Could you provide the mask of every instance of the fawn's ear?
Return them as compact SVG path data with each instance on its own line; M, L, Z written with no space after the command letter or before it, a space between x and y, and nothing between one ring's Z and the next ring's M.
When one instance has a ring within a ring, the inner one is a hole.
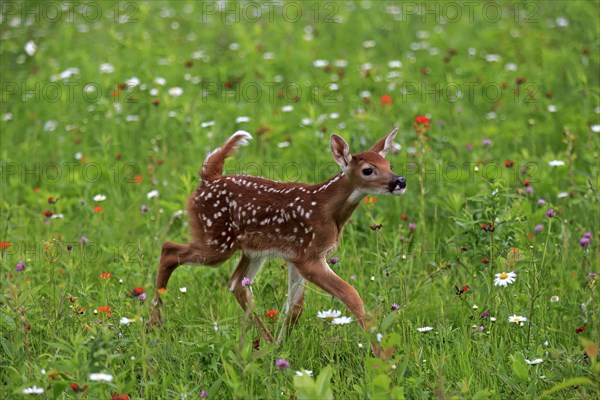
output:
M398 131L398 128L396 128L387 135L382 138L371 147L370 151L379 153L382 157L386 156L388 152L392 147L394 139Z
M347 169L352 159L352 155L350 154L349 147L345 140L336 134L332 134L330 138L331 151L336 162L342 169L344 172Z

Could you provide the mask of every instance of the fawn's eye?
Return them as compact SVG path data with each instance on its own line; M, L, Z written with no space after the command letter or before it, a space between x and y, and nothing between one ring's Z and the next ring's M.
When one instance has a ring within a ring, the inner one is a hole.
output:
M366 168L362 170L363 175L368 176L372 174L373 173L373 169L371 168Z

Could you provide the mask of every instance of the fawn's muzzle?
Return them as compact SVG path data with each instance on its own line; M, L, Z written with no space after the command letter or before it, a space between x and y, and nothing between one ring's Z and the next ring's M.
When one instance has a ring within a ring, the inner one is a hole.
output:
M405 190L406 186L406 179L403 177L396 177L395 179L390 182L389 187L391 193L394 194L403 194Z

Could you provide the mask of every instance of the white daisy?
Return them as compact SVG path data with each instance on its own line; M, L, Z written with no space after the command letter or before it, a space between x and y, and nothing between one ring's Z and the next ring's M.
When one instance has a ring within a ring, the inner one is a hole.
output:
M523 316L522 316L513 315L508 317L508 321L511 323L515 323L518 324L523 325L523 323L527 321L527 318Z
M350 317L339 317L332 320L332 322L333 325L344 325L348 324L352 322L352 318Z
M38 387L34 385L33 387L23 389L22 393L25 394L40 394L44 393L44 389L42 388L38 388Z
M380 343L383 337L384 336L380 333L379 332L376 336L376 339L378 343Z
M240 123L249 122L250 120L250 118L246 116L239 116L241 117L237 117L235 121L236 123Z
M342 311L329 309L330 310L323 311L319 311L317 315L319 317L317 318L325 319L328 321L332 321L336 318L340 317L341 316L341 312Z
M153 190L147 193L147 198L150 199L154 198L159 196L159 194L158 190Z
M102 194L98 194L94 196L93 199L96 202L101 202L106 200L106 196Z
M284 112L289 112L293 111L294 107L291 105L288 105L284 106L280 109Z
M550 301L554 303L559 302L560 299L559 296L554 295L554 297L553 295L550 299Z
M122 325L128 325L132 322L136 320L133 319L130 319L126 317L122 317L119 322Z
M185 293L187 292L187 288L186 287L183 287L179 288L179 289L181 293Z
M525 359L525 362L530 365L535 365L543 362L543 359L541 358L536 358L538 359L531 360Z
M37 46L33 40L29 40L24 47L25 52L30 56L33 56L35 53L37 49Z
M108 63L102 63L99 68L99 72L103 74L109 74L113 72L114 72L114 67L112 64Z
M506 287L508 284L512 284L515 280L517 275L515 272L511 272L507 273L506 272L502 272L502 273L495 274L496 278L494 281L494 285L497 286L502 286Z
M312 370L308 370L304 369L301 371L296 371L295 374L297 376L312 376L313 372Z
M596 124L591 126L591 130L596 133L599 133L600 131L600 124Z
M552 160L547 164L552 167L564 166L565 164L565 162L561 160Z
M567 192L562 192L557 195L557 198L565 198L569 197L569 193Z
M99 381L110 382L113 380L113 376L111 374L101 373L93 373L89 375L89 379L93 381Z
M434 329L435 328L428 326L423 327L417 328L417 331L423 333L429 332L430 331Z
M173 87L168 89L168 94L173 97L178 97L182 95L183 93L183 89L180 87Z

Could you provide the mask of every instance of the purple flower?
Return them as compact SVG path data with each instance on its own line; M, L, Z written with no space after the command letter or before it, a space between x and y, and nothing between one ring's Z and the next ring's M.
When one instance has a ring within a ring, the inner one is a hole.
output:
M147 296L145 292L143 293L138 296L138 300L143 301L147 299Z
M591 236L591 232L585 232L583 236L583 238L586 238L591 239L592 235Z
M80 243L83 244L87 244L89 241L87 237L85 236L81 236L81 238L79 240Z
M337 257L332 257L330 260L331 264L336 264L341 260Z
M466 145L467 152L468 151L472 151L474 147L473 144L470 143Z
M252 280L246 277L244 277L241 282L242 287L246 287L252 285Z
M483 139L482 141L482 145L486 147L492 145L492 141L489 139Z
M143 213L145 213L149 211L149 210L148 206L144 205L141 205L140 207L140 211Z
M395 311L399 309L401 307L398 305L399 304L393 303L390 308L391 308L392 311Z
M202 389L200 392L199 397L205 399L203 398L208 398L209 394L207 390Z
M538 233L544 230L544 226L543 224L539 224L534 227L534 232Z
M280 358L276 360L275 364L277 369L282 370L284 370L290 367L290 364L286 359Z
M579 242L581 247L586 247L590 245L590 238L586 237L582 237L584 238L581 238L580 242Z
M21 272L25 269L25 265L23 260L18 260L20 261L16 264L15 268L17 272Z
M550 209L545 213L546 217L551 218L555 217L556 215L556 211L552 209Z
M588 274L588 278L593 279L597 277L598 275L597 273L591 272L589 273Z
M541 198L539 199L538 200L538 205L545 205L546 203L545 199Z
M530 184L528 187L527 185L524 191L526 194L530 194L534 193L534 189Z
M409 223L409 230L411 233L415 231L417 226L416 223Z
M488 312L487 310L483 312L481 316L481 319L487 319L489 316L489 310Z

